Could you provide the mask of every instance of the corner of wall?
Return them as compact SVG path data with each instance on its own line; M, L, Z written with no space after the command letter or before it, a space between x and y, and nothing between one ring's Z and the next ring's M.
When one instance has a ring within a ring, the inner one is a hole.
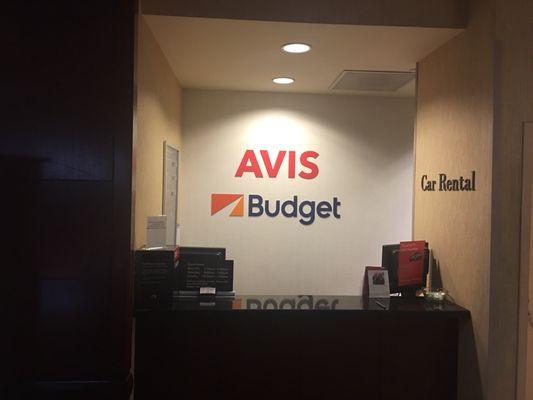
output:
M472 26L420 62L418 72L415 153L414 238L428 240L438 261L442 284L457 302L471 311L472 322L463 326L460 340L459 371L459 399L482 399L487 395L490 321L488 300L490 293L490 263L492 173L493 97L493 79L491 38L486 34L486 21L474 21ZM451 178L467 175L476 170L476 191L455 192L422 190L420 183L423 174L438 179L441 172Z
M137 133L134 159L136 172L135 181L134 248L138 248L146 243L146 217L150 215L158 215L162 213L163 193L163 143L166 141L181 150L182 143L181 136L181 88L179 83L148 25L142 15L139 19L138 37L137 76ZM178 183L181 187L181 177ZM179 208L177 221L179 221ZM178 194L178 205L180 203Z

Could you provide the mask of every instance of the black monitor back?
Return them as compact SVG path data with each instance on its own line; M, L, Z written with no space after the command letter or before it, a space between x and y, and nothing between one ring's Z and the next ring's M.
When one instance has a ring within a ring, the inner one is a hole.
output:
M179 254L208 254L219 257L221 261L225 260L226 256L226 248L204 247L183 247L179 246Z

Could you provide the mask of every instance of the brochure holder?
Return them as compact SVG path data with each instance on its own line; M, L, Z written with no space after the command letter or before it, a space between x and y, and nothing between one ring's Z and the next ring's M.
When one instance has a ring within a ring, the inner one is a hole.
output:
M428 248L428 244L426 241L422 253L423 258L421 261L423 265L415 282L408 284L401 282L398 275L400 255L401 253L400 244L383 245L382 250L382 267L387 269L389 273L390 285L390 289L391 293L400 293L404 296L410 297L414 297L417 291L425 287L427 275L429 270L429 258L430 253Z

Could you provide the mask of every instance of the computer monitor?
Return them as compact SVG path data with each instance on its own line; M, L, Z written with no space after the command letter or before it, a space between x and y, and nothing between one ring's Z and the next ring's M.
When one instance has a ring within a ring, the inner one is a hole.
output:
M185 294L190 295L199 292L200 288L205 287L217 288L220 284L221 271L227 264L225 259L226 253L225 248L195 247L180 247L175 285L179 294ZM233 278L233 274L231 274L231 279Z

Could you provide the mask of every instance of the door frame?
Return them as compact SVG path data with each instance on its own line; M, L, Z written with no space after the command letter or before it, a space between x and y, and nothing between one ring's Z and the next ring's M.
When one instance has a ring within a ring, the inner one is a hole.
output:
M166 181L166 152L167 148L169 148L176 151L177 155L176 178L176 183L177 189L175 199L175 207L176 219L173 224L174 236L174 242L176 242L178 238L177 235L177 229L179 225L178 210L179 204L178 200L179 190L179 169L180 153L179 148L175 145L166 140L163 143L163 162L162 169L163 167L162 196L162 214L165 215ZM166 223L168 224L168 219ZM169 229L168 225L167 229Z
M517 365L517 381L516 400L526 400L526 391L528 371L527 367L528 339L529 311L533 304L529 305L530 279L530 260L533 256L533 252L530 247L531 237L533 233L532 219L533 195L532 197L533 175L533 122L525 122L523 128L523 149L522 188L520 251L520 271L519 294L519 313ZM529 371L530 375L533 371Z

